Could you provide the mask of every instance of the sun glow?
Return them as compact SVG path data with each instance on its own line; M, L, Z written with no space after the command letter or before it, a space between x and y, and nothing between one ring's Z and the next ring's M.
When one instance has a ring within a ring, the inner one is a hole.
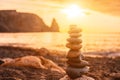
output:
M71 5L63 9L62 12L66 14L68 18L75 18L80 16L84 16L85 15L84 10L77 5L73 4L75 5Z

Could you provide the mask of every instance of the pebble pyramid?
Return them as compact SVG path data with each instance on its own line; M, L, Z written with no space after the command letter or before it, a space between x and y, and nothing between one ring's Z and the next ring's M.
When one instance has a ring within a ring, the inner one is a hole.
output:
M67 39L68 43L66 44L66 48L67 46L70 50L68 52L67 57L68 61L67 62L68 66L66 70L67 73L70 78L74 79L80 77L84 74L88 72L89 70L89 66L88 68L89 63L81 58L83 58L83 57L80 50L82 47L81 43L82 45L82 41L79 37L81 36L80 32L81 34L81 29L77 28L77 26L75 25L71 25L70 28L70 30L68 31L70 38Z

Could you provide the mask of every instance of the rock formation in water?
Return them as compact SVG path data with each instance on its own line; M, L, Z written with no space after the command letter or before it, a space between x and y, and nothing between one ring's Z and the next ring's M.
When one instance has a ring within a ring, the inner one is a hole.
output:
M59 32L59 28L58 23L57 23L55 18L53 18L52 23L50 28L52 32Z
M16 10L0 10L0 32L41 32L56 31L60 31L56 29L60 29L55 27L57 26L54 27L54 24L51 28L49 27L43 22L42 18L41 18L34 14L30 13L26 13L16 12Z

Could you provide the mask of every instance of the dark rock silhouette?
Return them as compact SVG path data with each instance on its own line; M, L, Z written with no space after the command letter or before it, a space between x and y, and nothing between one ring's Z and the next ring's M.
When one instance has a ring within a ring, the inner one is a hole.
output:
M34 14L30 13L24 13L18 12L15 10L0 10L0 32L42 32L55 31L53 30L59 31L60 30L56 30L56 26L54 30L54 28L54 27L51 28L46 25L43 21L42 18L41 18L38 16Z
M53 18L52 23L50 28L52 32L59 32L59 27L57 22L56 22L55 18Z

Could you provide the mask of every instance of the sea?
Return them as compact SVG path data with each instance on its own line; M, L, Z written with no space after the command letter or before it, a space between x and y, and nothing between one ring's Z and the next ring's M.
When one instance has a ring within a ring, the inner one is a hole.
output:
M33 32L31 33L0 33L0 46L11 46L22 47L39 48L45 48L53 50L67 51L69 50L66 46L67 40L65 39L69 38L69 34L68 33L52 32ZM116 52L120 52L120 33L82 33L82 36L80 38L82 41L82 46L83 46L81 50L83 52L94 52L98 53L96 52L102 53L102 52L106 53L107 51L107 53Z

